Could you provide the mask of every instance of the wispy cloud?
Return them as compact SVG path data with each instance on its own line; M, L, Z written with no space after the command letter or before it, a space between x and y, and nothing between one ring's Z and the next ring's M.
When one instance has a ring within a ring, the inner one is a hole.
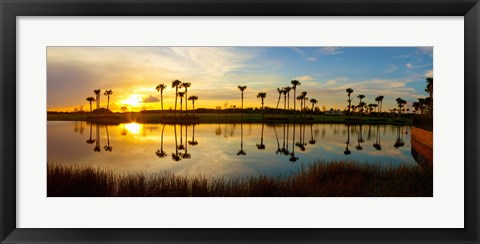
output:
M414 69L423 68L431 66L431 64L424 64L418 65L414 65L410 63L408 63L405 65L407 69Z
M429 70L425 72L424 77L433 77L433 70Z
M384 73L390 73L395 71L399 69L399 67L395 65L391 64L389 64L387 62L388 67L387 65L387 68L384 69Z
M342 51L343 47L324 47L320 49L316 52L322 55L334 55L343 53L345 51Z
M305 75L303 76L299 76L294 78L294 80L299 80L300 82L305 81L311 81L315 80L315 78L311 76Z

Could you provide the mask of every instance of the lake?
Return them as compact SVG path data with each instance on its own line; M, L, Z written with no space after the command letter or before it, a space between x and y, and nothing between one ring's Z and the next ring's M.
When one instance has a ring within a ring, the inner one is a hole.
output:
M201 175L217 177L238 176L261 173L272 175L287 175L297 172L301 167L318 161L356 161L369 164L374 163L389 165L417 165L411 153L410 136L411 126L375 125L313 124L208 124L185 125L128 123L116 125L105 125L88 123L83 121L47 121L47 162L63 164L91 165L113 168L119 170L149 172L170 172L185 175Z

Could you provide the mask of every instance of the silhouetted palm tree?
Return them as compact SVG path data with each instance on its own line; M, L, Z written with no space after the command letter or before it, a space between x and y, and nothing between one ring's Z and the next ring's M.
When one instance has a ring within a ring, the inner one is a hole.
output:
M287 111L285 112L289 111L289 92L291 91L292 87L287 86L287 87L282 88L284 89L284 93L288 94L287 95ZM288 113L287 114L288 116Z
M188 97L188 100L192 101L193 113L194 118L195 116L195 101L198 100L198 97L193 95L193 96Z
M362 125L359 125L359 131L357 131L357 146L354 148L359 151L363 150L363 148L360 143L363 143L364 142L363 138Z
M241 147L239 151L238 150L237 155L240 155L238 156L242 155L242 156L246 155L246 153L243 149L243 123L239 123L241 124Z
M182 83L180 80L174 80L172 83L172 88L175 88L176 92L175 93L175 105L174 116L176 116L177 104L178 90Z
M107 109L109 109L109 103L110 97L113 93L112 90L106 90L104 93L105 96L107 96Z
M110 146L109 136L108 127L106 124L105 126L107 137L107 144L108 145L104 146L105 151L109 151L111 152L113 148L114 147Z
M261 137L261 141L260 144L256 144L258 150L264 150L265 148L265 146L263 142L264 128L264 123L262 123Z
M428 77L426 78L427 86L425 90L425 91L429 93L429 112L432 113L433 113L433 79L432 77Z
M282 92L284 96L284 118L286 117L287 113L287 96L288 92L286 88L285 89L284 87Z
M314 112L314 107L316 103L317 105L318 101L316 99L312 98L313 99L310 99L311 104L312 102L312 116Z
M247 86L238 86L238 88L241 92L241 117L243 120L243 108L244 110L243 106L244 94L244 90L246 90Z
M403 127L398 126L397 129L397 136L394 146L396 148L403 147L405 143L404 144L403 137ZM401 130L402 128L402 132Z
M399 97L399 98L396 99L397 104L399 108L399 113L402 113L402 110L407 102Z
M379 96L375 98L375 100L378 104L379 108L379 112L381 112L383 103L384 96Z
M420 103L418 102L414 102L413 101L412 106L414 109L414 113L417 113L418 112L420 107Z
M178 149L182 150L186 148L184 146L183 143L183 126L184 125L180 124L180 146L179 144Z
M365 104L366 103L362 103L362 99L366 98L365 97L365 95L361 94L360 94L356 97L360 99L359 104L360 107L360 111L363 115L363 110L364 110L363 108Z
M100 98L101 90L99 89L95 90L94 91L94 92L96 96L95 101L96 99L96 109L99 109L100 107Z
M296 97L296 87L302 84L297 80L292 80L291 83L293 85L292 88L294 91L294 97L295 99ZM294 98L294 110L295 112L296 110L296 102Z
M92 112L92 102L96 100L95 99L94 97L88 97L85 99L89 102L90 108L90 112Z
M158 157L163 158L167 156L167 154L163 149L163 140L165 125L164 123L162 127L161 140L161 145L160 149L155 152L157 153L155 153Z
M262 118L264 118L265 113L264 104L264 100L266 97L266 93L264 92L260 92L259 94L258 92L257 98L260 98L261 100L261 104L263 112L262 113Z
M278 94L278 99L275 112L274 114L274 118L275 116L279 106L279 101L280 103L281 96L284 92L284 89L282 88L277 88L277 91L279 95Z
M163 84L158 84L160 85L157 85L155 89L160 92L161 96L161 102L162 116L164 117L163 99L163 90L167 88L167 86Z
M185 88L185 97L188 98L188 89L191 85L191 83L187 83L189 82L185 83L182 83L182 87ZM185 110L186 112L187 117L188 115L188 104L186 101L186 108L185 106L186 110Z
M180 115L182 115L182 110L183 104L182 106L183 102L183 98L185 94L184 92L178 92L178 96L180 97Z
M348 95L348 100L347 100L349 104L348 105L348 115L352 114L351 113L351 93L353 93L353 89L349 88L347 88L346 91Z

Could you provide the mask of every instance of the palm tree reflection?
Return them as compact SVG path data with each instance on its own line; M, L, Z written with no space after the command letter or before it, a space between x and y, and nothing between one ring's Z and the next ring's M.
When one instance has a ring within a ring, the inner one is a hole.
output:
M295 148L295 122L293 125L293 133L292 148L292 153L290 154L291 156L289 159L290 162L295 162L300 158L296 157L295 156L294 150Z
M89 136L90 134L88 141L87 139L86 143L91 144L92 144L96 141L92 139L92 128L93 124L91 122L90 124L90 129Z
M174 126L175 142L175 153L172 153L172 159L175 161L180 161L181 159L181 158L178 151L179 147L177 142L177 138L176 123Z
M347 124L347 136L346 147L344 153L346 155L350 155L351 153L350 149L349 151L350 137L350 125Z
M192 131L193 136L192 134L192 140L187 142L189 143L189 144L193 146L197 145L198 143L195 139L195 123L194 125L193 123L192 128L193 126Z
M94 150L95 152L99 152L101 151L100 138L100 132L99 125L97 124L95 124L96 128L96 134L95 145Z
M273 127L276 138L277 144L277 150L274 152L277 154L282 152L281 148L280 147L278 136L276 129L275 124L273 124Z
M190 159L191 158L191 154L188 153L188 125L185 125L186 130L185 131L185 140L187 143L185 145L185 152L181 154L182 158L186 159Z
M359 125L359 130L357 132L357 146L354 148L358 151L364 150L363 149L363 148L360 143L363 143L364 142L363 137L362 129L362 125Z
M241 148L240 149L237 153L237 155L244 155L242 156L246 155L246 153L243 149L243 123L241 123L241 146L240 144Z
M111 152L113 148L114 147L110 146L109 134L108 130L108 126L106 124L105 126L107 137L107 144L108 145L104 146L105 151L109 151Z
M161 145L160 149L155 152L157 153L155 153L158 157L163 158L167 156L167 154L163 149L163 138L165 126L165 124L163 124L161 136Z
M316 143L316 141L313 136L313 124L310 124L310 128L311 136L309 143L309 144L313 144L312 145Z
M264 127L264 123L262 123L261 137L261 141L260 144L256 144L258 150L263 150L265 149L265 145L263 143Z
M376 140L374 144L373 143L373 147L377 150L382 150L380 140L380 134L379 127L381 127L377 125L376 128Z
M394 146L396 148L403 147L405 144L403 138L403 127L399 126L395 129L397 129L397 136Z

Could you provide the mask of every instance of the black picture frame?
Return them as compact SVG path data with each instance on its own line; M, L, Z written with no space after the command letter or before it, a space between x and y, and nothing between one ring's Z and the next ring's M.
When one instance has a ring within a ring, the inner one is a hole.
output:
M146 0L142 1L126 0L74 1L40 0L0 0L1 29L0 102L1 119L0 124L1 161L0 168L1 179L0 184L1 195L0 208L0 243L72 243L138 243L142 242L157 243L187 243L204 242L237 243L284 242L355 243L359 242L368 243L378 242L397 243L413 242L432 243L436 242L461 243L480 243L479 226L478 201L480 185L479 181L478 152L480 91L479 86L480 5L478 0L412 0L408 1L396 0L306 0L295 1L275 0L250 1L226 0ZM464 16L465 54L465 174L465 228L449 229L24 229L16 227L16 95L16 16L156 16L158 15L173 16L356 16Z

